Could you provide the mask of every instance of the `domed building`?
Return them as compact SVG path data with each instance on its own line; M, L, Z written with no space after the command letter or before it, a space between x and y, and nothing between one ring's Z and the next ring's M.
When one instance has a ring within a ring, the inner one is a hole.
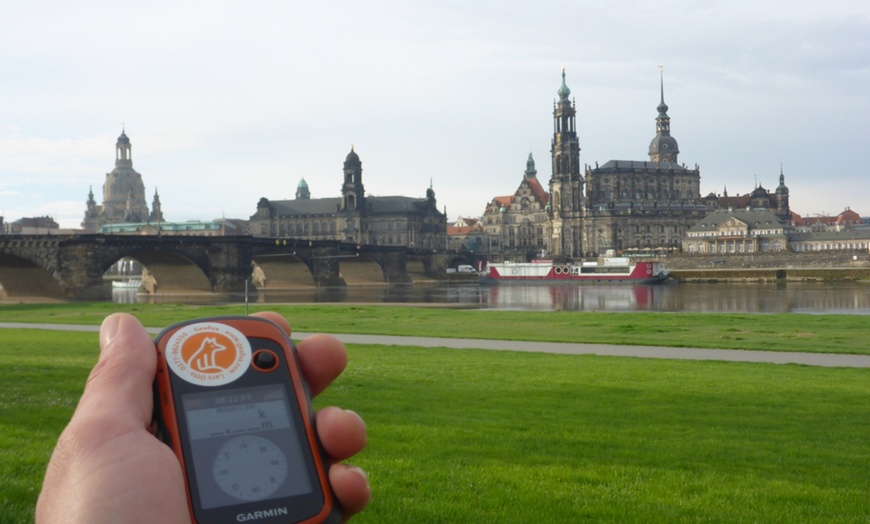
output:
M313 240L335 240L354 243L441 249L446 248L446 216L437 209L435 194L430 182L425 198L415 198L403 196L367 196L362 182L362 162L353 147L344 160L341 195L337 197L312 198L308 184L303 178L297 186L296 198L291 200L271 200L264 197L259 200L256 213L250 217L250 231L253 236Z
M596 255L610 250L621 251L661 249L680 249L682 238L688 229L707 214L708 209L700 200L700 172L697 163L692 169L678 162L679 148L676 140L670 133L670 119L664 98L663 75L660 84L660 102L657 107L656 134L650 143L648 151L649 161L623 160L611 160L600 166L586 167L586 197L582 252L562 253L568 255Z
M141 174L134 170L132 164L132 146L129 138L123 130L116 143L116 153L115 168L107 174L103 186L103 195L102 204L97 204L92 189L89 192L85 214L81 227L88 231L97 231L101 226L110 224L160 222L163 218L159 196L155 190L152 208L150 212L145 199L145 189Z

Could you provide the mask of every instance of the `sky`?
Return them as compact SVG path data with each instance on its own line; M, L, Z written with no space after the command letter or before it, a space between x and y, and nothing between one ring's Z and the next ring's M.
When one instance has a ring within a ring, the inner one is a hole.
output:
M33 1L7 6L0 27L0 213L8 223L22 217L51 216L64 228L80 227L90 187L101 204L104 176L114 168L116 140L123 128L131 140L133 167L143 176L148 206L157 190L166 221L250 218L260 198L292 199L303 176L314 198L340 196L343 161L352 146L361 158L367 195L424 197L430 184L449 220L480 216L491 198L515 193L532 152L542 183L549 181L553 107L563 68L576 106L581 165L612 160L646 160L654 131L663 65L664 94L681 163L700 167L702 193L746 194L758 185L774 190L781 170L790 191L792 209L803 216L834 215L848 208L870 217L870 4L867 0L589 1L576 0L498 1L483 0L177 1Z

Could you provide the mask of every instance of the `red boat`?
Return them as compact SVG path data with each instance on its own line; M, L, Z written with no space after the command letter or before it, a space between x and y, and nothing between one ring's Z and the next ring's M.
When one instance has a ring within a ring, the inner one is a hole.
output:
M597 283L652 284L664 282L670 275L657 262L643 261L631 263L627 257L612 257L593 262L583 262L579 265L569 264L558 264L551 260L539 260L527 263L490 263L480 275L480 284L525 283L558 284L562 283L571 284Z

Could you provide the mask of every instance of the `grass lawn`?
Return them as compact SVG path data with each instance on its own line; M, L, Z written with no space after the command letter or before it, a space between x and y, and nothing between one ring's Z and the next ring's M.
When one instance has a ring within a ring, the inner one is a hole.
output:
M853 315L658 313L550 312L532 312L384 306L284 305L251 305L251 312L268 309L283 313L298 332L312 332L399 335L538 341L593 343L828 353L870 354L870 339L867 335L868 317ZM107 314L116 311L128 311L138 316L147 327L162 327L181 320L212 315L244 314L244 306L128 305L104 303L0 305L0 322L43 322L98 325Z
M870 516L870 369L815 368L803 366L658 360L352 345L349 369L316 403L337 404L361 413L369 427L369 447L354 461L368 470L374 493L373 503L355 522L387 523L430 522L867 522ZM32 522L32 511L52 445L71 414L97 353L96 333L64 333L14 329L0 331L0 522ZM336 317L347 316L355 308L339 308ZM149 325L170 323L159 319Z

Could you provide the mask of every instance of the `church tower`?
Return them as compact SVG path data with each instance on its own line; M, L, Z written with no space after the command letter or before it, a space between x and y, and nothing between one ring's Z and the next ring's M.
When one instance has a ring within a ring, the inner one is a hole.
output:
M784 181L784 175L781 167L779 178L779 185L775 191L775 198L777 205L777 216L781 219L790 219L789 190Z
M677 158L679 151L677 142L670 134L670 119L667 113L668 107L664 100L663 89L663 69L660 65L660 82L661 94L660 103L657 108L658 112L656 119L656 135L651 142L649 148L649 153L650 161L658 163L663 162L668 162L677 163Z
M151 212L149 218L149 222L158 224L165 221L162 212L162 208L159 196L156 187L155 189L154 196L152 202Z
M584 180L581 174L579 162L580 148L575 126L576 109L575 103L569 99L571 91L566 84L566 74L563 67L562 74L562 83L557 93L560 99L554 103L554 133L551 145L552 167L552 176L549 182L552 224L552 233L550 251L554 256L559 255L571 257L580 255L582 251L582 222L585 215Z
M341 211L362 211L364 202L364 189L361 178L362 171L360 158L352 146L351 152L348 154L344 163L344 180L341 191L342 198Z

